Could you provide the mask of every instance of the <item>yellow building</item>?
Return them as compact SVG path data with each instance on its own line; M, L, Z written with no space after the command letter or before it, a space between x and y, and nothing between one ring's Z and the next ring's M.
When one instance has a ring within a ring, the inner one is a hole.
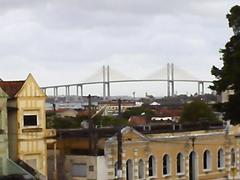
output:
M64 130L58 130L58 137L57 142L60 153L62 164L58 169L65 169L62 175L66 175L68 179L77 180L97 179L106 180L112 180L116 179L127 180L213 180L230 179L240 179L240 155L239 140L240 128L237 126L227 125L194 126L178 128L170 126L166 127L160 125L151 127L152 129L138 127L138 131L132 127L126 127L119 131L115 128L100 128L95 130L96 136L97 152L95 155L90 153L89 144L89 134L88 129ZM120 138L122 141L122 145L118 145ZM118 162L120 162L122 168L118 168Z
M121 155L122 159L122 169L119 170L117 165L118 159L117 137L115 136L111 138L106 142L105 149L105 154L108 173L108 179L116 179L119 175L124 180L149 179L166 179L171 180L173 179L186 180L235 179L240 179L240 163L238 137L237 138L238 128L233 128L228 130L224 129L194 131L163 133L148 133L144 135L129 127L127 127L121 130L122 138L122 151Z
M34 169L38 171L43 177L47 178L47 142L54 142L47 138L55 136L55 131L46 129L45 108L45 102L46 96L39 87L31 74L30 73L26 80L22 81L0 81L0 86L7 94L9 98L7 102L8 110L8 120L9 154L10 158L15 161L20 160L24 161Z
M3 175L7 174L7 166L8 148L8 138L7 133L8 135L7 124L7 99L8 97L6 93L0 88L0 175L4 174Z

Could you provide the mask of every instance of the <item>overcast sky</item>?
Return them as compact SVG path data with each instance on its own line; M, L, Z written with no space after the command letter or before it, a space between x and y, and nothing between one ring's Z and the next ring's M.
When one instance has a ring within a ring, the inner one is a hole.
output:
M40 0L36 1L30 0L0 0L0 65L1 78L5 80L25 79L30 71L41 86L54 85L68 83L75 83L84 81L104 65L110 65L110 68L114 69L129 77L138 78L144 77L161 69L169 62L186 71L199 79L212 80L210 70L213 64L221 68L219 49L223 47L233 33L227 23L226 15L231 7L237 4L238 0L120 0ZM155 83L133 85L128 84L116 85L113 89L113 94L124 94L135 91L139 96L146 92L156 95L164 94L166 89L163 85L160 89ZM93 94L102 94L94 87ZM188 91L180 88L179 93ZM160 92L161 88L165 89Z

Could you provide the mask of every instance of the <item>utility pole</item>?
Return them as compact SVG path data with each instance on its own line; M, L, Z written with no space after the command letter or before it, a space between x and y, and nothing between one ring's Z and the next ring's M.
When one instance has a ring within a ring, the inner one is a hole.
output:
M122 100L120 99L118 99L118 117L121 118L121 110Z
M91 105L92 107L91 100L91 96L89 93L88 98L88 112L89 110L88 114L89 118L88 116L89 120L88 119L89 123L89 149L90 155L97 155L96 139L95 124L94 119L93 121L92 116Z
M117 154L118 152L117 156L118 158L117 165L117 174L118 180L122 180L122 139L121 128L119 128L117 135L117 140L118 144L117 151L118 149Z

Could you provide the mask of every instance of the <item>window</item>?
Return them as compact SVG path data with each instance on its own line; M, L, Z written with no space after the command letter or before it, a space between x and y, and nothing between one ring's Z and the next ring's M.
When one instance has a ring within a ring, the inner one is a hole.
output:
M168 154L165 154L163 157L163 175L169 175L170 173L170 158Z
M178 153L177 156L177 173L179 174L183 173L184 169L184 162L182 153Z
M94 167L95 166L91 165L89 167L89 172L93 172L94 171Z
M235 166L236 164L235 151L233 147L231 150L231 166Z
M223 168L224 166L224 154L223 149L219 149L218 152L218 166L216 167L220 168Z
M23 117L24 122L24 126L37 126L37 115L24 115L24 119Z
M87 175L87 165L84 163L76 163L72 164L72 176L75 177L86 177Z
M149 176L155 176L156 174L156 161L154 156L150 156L149 159Z
M203 158L203 166L204 170L209 170L211 165L210 162L210 152L211 151L208 150L204 151Z
M114 176L117 177L118 176L117 171L118 173L118 162L115 162L114 167Z
M138 163L138 177L139 179L143 179L144 177L144 163L142 159L140 159Z
M132 160L128 159L130 160L127 160L126 165L126 179L129 180L133 180L133 165Z

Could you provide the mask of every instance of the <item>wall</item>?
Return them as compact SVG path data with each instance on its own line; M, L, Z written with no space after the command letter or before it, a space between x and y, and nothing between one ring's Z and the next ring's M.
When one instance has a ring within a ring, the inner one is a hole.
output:
M26 162L27 163L43 175L47 176L47 153L46 132L46 128L45 105L45 95L40 89L31 75L29 75L22 88L16 96L17 112L17 118L15 124L19 125L18 126L17 133L18 134L17 141L18 158ZM23 116L29 114L37 115L37 122L38 122L36 126L24 126Z
M223 130L220 131L208 131L185 133L177 133L153 135L149 136L146 138L142 137L135 133L131 131L123 135L123 151L122 155L123 171L123 179L126 180L126 163L128 159L132 159L134 171L134 179L138 179L138 163L141 158L144 162L145 166L144 164L145 172L144 170L145 178L143 179L149 179L148 172L148 164L149 158L152 154L156 160L156 176L150 178L157 179L189 179L189 156L192 151L196 152L197 156L197 174L199 180L218 179L226 177L230 174L230 149L235 148L237 160L237 164L236 166L239 173L239 148L236 140L234 135L226 135ZM107 144L105 150L107 159L108 169L108 179L114 179L114 165L117 160L117 148L116 141ZM176 158L180 151L184 156L184 173L180 175L177 175L176 170ZM210 171L203 170L203 154L205 150L209 150L211 154L211 166ZM219 148L223 148L225 155L225 166L222 170L217 168L217 153ZM167 153L170 157L170 174L166 176L163 175L163 156ZM196 135L196 140L191 138Z
M0 89L0 175L3 174L7 174L7 164L8 150L8 140L7 133L8 135L7 122L7 95L3 92L1 88Z
M89 179L94 180L103 180L107 179L107 174L105 158L104 156L90 156L72 155L67 155L65 158L65 170L68 179L77 180L85 180ZM87 165L87 173L86 177L73 177L72 174L72 165L76 163L82 163ZM93 171L90 171L90 166L93 166Z
M98 180L103 179L103 180L107 179L107 164L105 156L98 156L97 159L97 178Z

